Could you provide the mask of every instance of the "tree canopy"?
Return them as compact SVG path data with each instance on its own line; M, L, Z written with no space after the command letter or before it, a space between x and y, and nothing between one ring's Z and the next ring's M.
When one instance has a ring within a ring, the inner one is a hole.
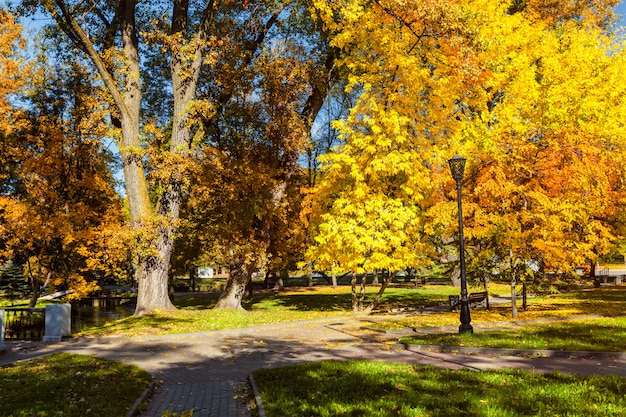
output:
M139 290L136 315L174 308L167 294L173 256L176 269L211 258L229 267L230 275L218 307L239 308L251 275L263 266L277 272L305 257L319 268L356 272L428 266L456 233L456 197L446 161L457 152L469 159L463 187L470 266L474 271L500 269L513 279L527 272L530 263L552 271L565 271L601 255L623 239L626 96L624 39L612 32L616 0L513 0L495 3L485 0L383 0L208 2L139 2L135 0L89 3L71 0L16 1L14 8L24 18L37 11L52 19L42 32L37 63L27 64L18 52L24 46L19 27L8 12L0 11L0 143L3 252L10 255L17 248L45 274L65 268L65 278L101 268L119 268L128 258L135 259ZM114 139L124 180L123 196L116 195L111 156L103 143ZM340 144L314 161L318 146L326 148L335 141ZM113 250L106 241L122 242ZM308 170L301 166L308 152ZM124 250L127 241L134 253Z
M348 117L335 123L345 143L324 157L323 178L312 197L318 214L316 243L307 255L327 268L334 261L341 269L357 271L418 266L426 260L431 245L455 235L455 194L446 160L458 152L468 159L463 198L468 206L466 234L478 259L494 268L511 258L522 263L533 260L552 270L567 270L601 253L622 236L624 131L624 42L606 31L613 18L609 2L509 2L474 1L417 1L409 7L397 1L315 3L325 12L325 23L336 32L330 44L348 50L342 63L348 70L349 89L358 91L358 99Z

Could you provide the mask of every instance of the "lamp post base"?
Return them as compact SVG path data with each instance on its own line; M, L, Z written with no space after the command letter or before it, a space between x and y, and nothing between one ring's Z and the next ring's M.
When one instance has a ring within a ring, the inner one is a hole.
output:
M464 334L468 333L473 334L473 326L470 324L461 324L459 327L459 334Z
M473 333L473 326L469 323L471 323L471 318L469 305L465 291L462 295L461 301L460 318L461 325L459 327L459 334L469 333Z

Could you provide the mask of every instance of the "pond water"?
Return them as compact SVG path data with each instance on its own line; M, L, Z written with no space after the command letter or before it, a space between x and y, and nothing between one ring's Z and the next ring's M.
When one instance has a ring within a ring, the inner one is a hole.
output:
M112 307L96 307L78 306L72 305L72 320L71 325L73 334L89 327L100 326L112 321L131 316L133 315L135 308L134 304L123 305Z

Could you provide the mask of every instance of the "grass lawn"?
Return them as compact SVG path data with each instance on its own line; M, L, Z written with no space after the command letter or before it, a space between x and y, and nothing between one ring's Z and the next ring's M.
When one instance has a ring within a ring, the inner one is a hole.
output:
M247 311L221 311L213 310L218 295L214 293L202 293L177 295L174 302L178 309L173 312L162 312L138 318L131 317L110 322L102 326L83 330L79 335L93 336L116 335L133 336L173 334L239 328L291 321L305 320L355 314L351 310L350 286L341 286L335 289L329 286L287 287L285 291L276 294L268 290L256 292L252 300L247 300L244 304ZM606 314L626 312L626 286L619 286L548 296L529 300L529 309L519 312L519 320L548 317L565 317L584 314ZM450 286L429 285L416 288L412 286L388 288L383 296L381 310L385 311L446 304L449 295L458 293L458 289ZM433 314L414 314L399 320L392 315L377 325L387 329L415 327L458 325L459 319L458 312L444 312ZM480 309L472 310L472 323L482 323L511 320L510 304L492 305L490 310ZM379 287L367 287L367 299L373 299Z
M16 363L11 366L0 368L0 415L10 417L52 416L75 417L116 417L125 416L139 396L148 386L151 380L150 375L134 366L108 361L87 356L58 353Z
M284 291L277 294L270 290L256 291L253 299L244 301L245 311L212 310L218 298L216 293L204 293L177 295L173 301L178 309L173 312L161 312L143 317L131 317L110 322L103 326L83 330L79 335L103 336L112 334L130 336L171 334L230 329L293 321L306 320L356 314L351 310L350 286L341 286L335 289L329 286L316 286L314 287L289 287ZM448 295L455 294L459 290L449 286L434 285L418 288L412 287L388 288L383 296L382 309L387 310L410 307L437 305L446 302ZM371 300L376 294L378 287L367 287L367 299Z
M626 313L626 285L595 289L589 289L528 299L528 308L522 311L521 298L518 302L518 320L533 320L547 318L569 317L584 315L606 315ZM389 329L459 325L459 313L446 311L433 315L413 315L397 319L391 319L378 324L380 328ZM502 304L492 304L489 310L485 309L471 309L472 324L497 322L514 320L511 313L511 306L510 301Z
M327 361L254 372L267 417L294 416L332 417L336 416L399 417L430 416L434 417L470 415L496 417L545 416L626 416L626 379L618 377L583 377L560 374L543 375L520 371L499 371L479 372L468 370L453 371L427 367L364 361L345 362L341 361Z
M442 334L433 334L402 337L399 343L427 345L502 348L518 349L549 350L598 351L615 352L624 351L626 344L626 317L576 320L551 324L521 326L505 330L482 331L471 334L460 335L456 333Z

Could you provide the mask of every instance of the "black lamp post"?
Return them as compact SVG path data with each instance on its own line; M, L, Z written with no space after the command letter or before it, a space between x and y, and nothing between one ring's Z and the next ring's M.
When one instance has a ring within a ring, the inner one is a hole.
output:
M459 235L459 247L461 283L460 316L460 320L459 333L473 333L473 328L471 322L467 287L465 259L464 252L463 219L462 212L461 186L461 182L463 178L466 159L457 154L448 161L452 175L456 182L457 187L458 209Z

